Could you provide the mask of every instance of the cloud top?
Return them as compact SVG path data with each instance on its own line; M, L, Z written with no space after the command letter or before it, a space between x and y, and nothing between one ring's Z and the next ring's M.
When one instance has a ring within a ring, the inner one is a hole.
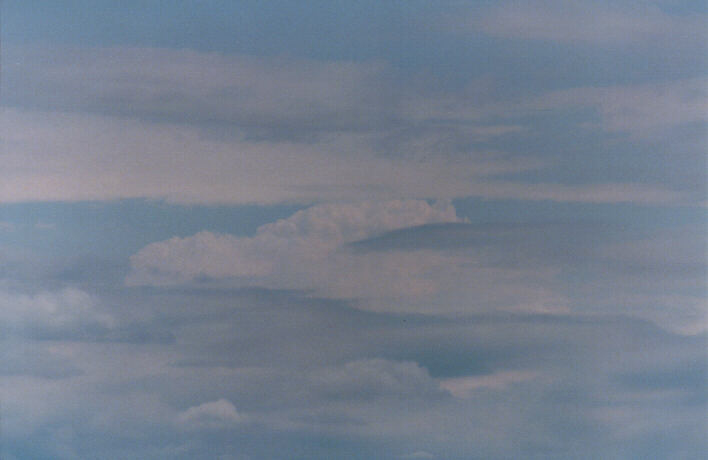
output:
M233 404L228 399L220 398L220 399L190 407L179 414L177 419L179 423L189 427L198 428L214 428L226 426L244 421L245 417L238 412Z
M150 244L131 257L133 270L127 279L128 285L153 284L164 285L188 283L206 279L234 278L242 284L259 284L271 287L333 290L340 293L357 280L366 284L382 284L377 289L386 289L383 280L378 281L370 276L371 266L366 260L354 258L342 247L346 244L392 230L434 223L460 222L452 204L440 202L433 204L417 200L398 200L385 202L368 202L356 204L322 204L300 211L288 218L260 227L253 237L239 237L231 235L202 232L186 238L175 238ZM396 267L396 263L389 263L390 269L399 272L398 281L405 282L405 267ZM393 278L391 288L396 289L396 282Z

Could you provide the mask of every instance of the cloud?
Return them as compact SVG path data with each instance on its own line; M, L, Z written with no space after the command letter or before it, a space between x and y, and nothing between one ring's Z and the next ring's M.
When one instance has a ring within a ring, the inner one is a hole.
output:
M57 457L58 444L47 437L54 427L73 422L73 436L68 441L83 458L87 452L105 448L112 458L142 457L146 451L156 458L188 458L220 452L241 451L255 458L285 458L298 449L313 458L345 457L356 450L370 459L387 447L386 458L421 450L446 459L483 453L486 458L524 457L530 442L541 442L540 451L572 455L579 445L595 446L599 435L609 450L640 441L634 434L619 440L622 423L646 419L640 434L670 433L690 444L702 439L702 430L683 431L692 422L704 429L704 402L689 411L682 398L702 396L701 367L692 373L690 364L702 362L706 337L680 337L631 318L602 316L540 315L483 315L445 320L436 316L394 315L360 311L283 292L186 292L132 293L123 299L125 309L139 300L139 308L156 313L173 328L179 340L167 347L151 344L46 343L55 358L66 358L83 373L67 379L9 376L0 377L0 395L6 403L7 449L20 454L27 445L42 446L44 456ZM453 398L439 383L472 376L482 380L462 398ZM647 396L647 386L665 386L670 375L679 371L691 388L669 387L671 395ZM539 377L516 382L504 373L536 373ZM175 366L174 361L189 357L201 359L205 364ZM621 408L616 418L602 423L602 411ZM320 448L323 436L338 444ZM121 437L120 455L116 452L115 436ZM381 437L391 442L382 448Z
M442 379L439 386L457 398L468 398L472 392L479 389L502 389L511 384L533 379L537 376L534 372L520 371L503 371L492 374Z
M354 298L362 292L384 294L415 295L431 290L430 284L422 277L430 265L417 266L420 256L401 254L393 258L352 254L344 248L348 243L391 230L430 223L459 221L454 209L450 204L439 203L431 205L423 201L408 200L376 203L318 205L296 213L292 217L259 227L254 237L240 237L202 232L188 238L175 238L149 245L131 257L132 270L127 279L128 284L181 284L212 278L237 278L243 284L282 288L317 289L320 293ZM445 263L442 258L429 254L429 262L434 264Z
M4 100L5 105L116 115L155 121L234 124L256 136L310 137L313 133L337 130L359 130L372 127L393 118L393 104L386 104L396 93L395 88L387 79L387 69L382 63L326 62L303 59L273 58L154 48L134 48L126 47L94 48L42 47L34 46L16 47L8 46L8 67L2 76L9 100Z
M215 401L203 403L199 405L190 407L179 414L177 420L181 424L193 428L221 428L243 422L246 418L237 411L234 405L226 399L222 398Z
M497 153L469 152L462 158L428 156L415 159L382 155L373 147L371 134L336 133L313 142L297 142L279 139L260 140L251 138L236 127L229 138L206 136L200 126L171 123L155 123L98 115L44 112L4 109L1 114L0 136L5 140L6 150L0 184L0 202L48 200L95 200L138 197L160 198L183 203L258 203L327 201L435 197L446 198L485 192L486 186L482 179L491 175L529 170L529 161Z
M380 399L410 400L414 398L430 398L440 397L440 392L435 380L431 378L427 370L421 367L416 362L398 362L382 359L368 359L349 362L340 367L326 369L313 374L311 388L322 397L340 400L356 400L370 401Z
M494 36L519 39L543 40L611 46L624 45L666 45L666 42L699 44L706 40L705 25L705 16L698 14L690 15L672 15L661 11L658 7L641 2L632 5L593 3L574 1L536 1L532 2L509 2L489 9L474 17L471 22L474 28Z
M45 379L64 379L82 375L81 369L60 353L53 350L51 346L47 346L40 342L27 343L20 340L13 340L5 337L1 343L3 349L0 353L0 376L4 377L13 376L24 376Z
M261 227L248 236L229 234L284 210L220 208L146 209L122 202L110 216L51 204L10 206L10 215L30 220L0 235L18 247L3 247L0 287L0 393L4 458L378 458L570 458L699 458L706 450L705 230L701 225L660 235L656 228L701 219L694 209L671 206L696 203L704 178L705 79L660 80L690 74L699 64L673 69L673 63L697 59L704 38L703 16L675 16L654 8L572 2L483 5L473 39L433 36L428 8L411 7L386 49L406 71L382 62L350 62L203 53L186 49L3 47L0 202L148 197L183 203L305 203L311 207ZM448 199L465 196L554 202L524 210L520 203L467 203L470 219L536 223L474 225L462 219ZM101 224L64 237L93 217L122 222L106 235ZM557 206L556 202L658 204L669 206ZM622 222L622 228L578 222L578 216ZM105 254L121 258L106 277ZM386 6L375 13L385 27L391 11ZM424 45L400 54L402 44L418 40ZM273 8L272 14L291 21L290 9ZM39 222L56 222L59 232L47 232ZM677 163L695 174L673 176ZM618 56L628 59L611 72L605 72ZM309 38L299 37L292 49L309 46ZM81 288L56 286L72 277ZM657 174L641 175L644 159ZM355 57L369 52L347 45Z
M409 459L431 459L436 458L431 453L424 451L415 451L415 452L401 456L400 457L400 458Z
M241 288L292 289L313 297L350 300L359 308L377 311L456 315L467 315L485 312L529 312L551 314L627 314L653 321L660 326L689 335L705 331L705 263L701 255L705 244L697 227L667 230L648 238L649 233L598 223L554 223L483 225L462 222L450 204L431 205L422 201L396 201L379 203L318 205L301 211L288 218L260 227L254 236L248 237L202 232L186 238L175 238L150 244L131 256L132 268L126 280L129 285L187 286L210 288Z
M3 74L3 85L11 99L5 100L0 133L7 150L0 178L0 201L51 200L93 200L136 197L163 198L184 203L259 203L378 199L448 197L468 194L469 185L483 176L538 168L538 162L525 158L513 157L489 148L471 149L471 143L520 130L520 126L490 123L435 123L421 130L419 117L410 113L399 100L417 97L417 91L391 78L382 63L327 62L227 55L181 50L126 48L10 48L9 67Z
M517 180L520 175L542 171L553 165L536 152L509 153L507 139L532 135L531 123L542 109L575 110L579 107L594 107L602 116L601 128L609 132L626 132L641 139L671 132L672 127L703 121L704 89L700 80L631 87L579 88L511 101L479 97L485 84L473 81L469 88L441 89L433 81L423 88L407 77L395 76L382 63L320 62L292 59L260 58L157 49L124 48L30 49L16 49L3 79L10 100L3 100L0 134L6 148L0 179L0 202L51 200L97 200L144 197L183 203L261 203L384 200L405 198L444 199L467 196L581 202L679 203L691 199L659 182L636 184L633 179L579 185Z
M255 286L271 289L297 289L320 297L356 300L361 307L381 311L413 311L433 313L465 313L494 310L560 312L567 310L564 297L553 289L559 268L552 265L539 266L512 264L500 266L490 250L441 251L433 245L398 251L360 251L354 243L390 231L434 223L460 223L453 206L445 203L429 204L423 201L408 200L373 203L317 205L299 212L288 218L260 227L252 238L203 232L184 238L175 238L150 244L131 257L131 271L126 279L128 285L239 287ZM472 294L475 302L468 300Z
M682 226L630 241L605 245L597 254L607 279L603 280L608 292L598 298L596 302L609 308L616 308L616 303L621 303L624 309L634 315L648 319L673 331L684 334L699 334L708 330L708 313L705 295L707 287L708 262L706 258L708 243L704 236L703 226Z
M538 98L537 105L549 107L558 106L588 106L596 108L601 118L601 126L605 131L627 133L636 139L650 140L670 134L671 130L681 126L693 124L705 124L708 120L708 115L705 109L708 105L708 81L704 78L696 78L628 86L615 86L592 88L579 88L549 93L542 98Z
M433 98L421 97L420 103L425 114L422 119L433 119L441 117L461 120L491 117L511 118L516 117L535 117L550 110L576 113L580 109L589 108L595 110L599 119L599 127L606 133L628 133L634 141L652 140L669 136L677 127L708 122L708 116L704 108L708 106L708 80L702 76L664 81L651 81L642 83L583 86L545 91L538 95L521 96L510 100L499 100L471 105L469 98L459 94L443 94ZM587 123L576 128L587 127Z
M80 338L85 336L92 337L97 334L101 335L116 325L116 320L100 306L95 298L82 290L70 287L54 292L42 292L32 295L9 292L0 292L0 325L6 333L24 335L41 338L48 338L69 337Z

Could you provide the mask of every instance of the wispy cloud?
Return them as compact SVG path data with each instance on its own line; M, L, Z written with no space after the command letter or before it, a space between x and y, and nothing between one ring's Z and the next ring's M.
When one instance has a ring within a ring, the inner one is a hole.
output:
M554 1L511 2L490 8L480 14L475 15L470 21L473 27L491 35L510 38L585 43L614 46L627 44L636 45L656 45L698 43L706 39L706 18L701 15L670 15L648 2L617 2L613 4L572 1Z
M481 389L500 389L515 383L527 381L536 378L536 374L532 372L503 371L494 374L453 378L445 379L440 382L440 387L447 391L457 398L466 398L470 396L471 392Z

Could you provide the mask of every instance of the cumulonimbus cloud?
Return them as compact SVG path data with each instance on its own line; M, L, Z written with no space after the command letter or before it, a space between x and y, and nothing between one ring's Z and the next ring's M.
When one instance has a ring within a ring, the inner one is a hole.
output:
M238 283L280 288L316 289L320 293L354 297L361 293L422 293L430 290L430 283L421 276L435 258L421 265L419 256L403 254L393 260L389 257L357 255L347 250L346 244L388 231L425 224L445 222L459 222L454 207L448 203L430 203L415 200L318 205L296 213L292 216L260 227L252 238L204 232L185 238L176 238L150 244L131 257L132 271L126 280L131 285L148 284L165 285L191 283L204 279L231 279ZM407 264L400 257L410 259Z
M564 298L551 288L556 272L554 267L497 266L485 262L485 253L478 250L449 251L423 247L389 251L367 251L352 243L394 230L436 223L461 223L454 207L445 201L432 204L416 200L318 205L298 212L292 216L260 227L254 236L248 237L202 232L186 238L175 238L150 244L131 257L132 269L125 282L130 285L157 285L254 286L275 289L294 289L313 292L317 296L362 300L371 309L389 311L473 312L493 309L552 312L565 311ZM475 302L465 301L472 294Z

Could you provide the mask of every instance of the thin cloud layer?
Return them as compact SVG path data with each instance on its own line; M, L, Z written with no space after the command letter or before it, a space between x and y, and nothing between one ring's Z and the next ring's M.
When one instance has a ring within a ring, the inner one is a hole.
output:
M513 144L535 134L534 117L550 108L562 116L585 108L596 111L599 120L578 120L576 128L602 133L628 133L635 141L673 135L677 127L705 123L705 80L694 79L626 86L582 87L512 98L493 99L485 93L496 90L483 80L471 81L463 90L442 89L434 79L418 83L377 62L323 62L293 59L264 58L148 48L10 48L9 69L3 76L8 97L2 112L5 155L0 200L7 203L28 200L86 200L146 197L185 203L265 203L379 199L480 197L592 202L692 203L697 193L684 193L685 185L664 180L641 183L624 172L616 181L600 180L579 184L558 183L557 179L530 181L523 176L551 170L558 161L544 158L546 152L515 148ZM563 166L563 172L581 167L581 163ZM573 144L556 148L578 149Z
M649 2L618 2L614 4L594 3L578 1L542 1L529 2L509 2L489 9L471 21L474 27L492 35L520 39L543 40L610 46L632 45L637 46L664 46L668 40L672 45L681 44L694 44L698 41L706 39L705 16L699 15L674 15L665 13L660 7Z

